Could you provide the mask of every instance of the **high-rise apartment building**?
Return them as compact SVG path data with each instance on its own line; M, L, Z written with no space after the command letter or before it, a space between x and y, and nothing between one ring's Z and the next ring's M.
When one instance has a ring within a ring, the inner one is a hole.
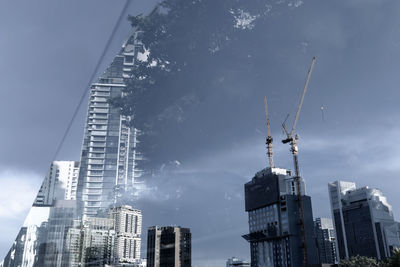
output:
M137 150L137 130L132 125L130 117L121 115L120 110L109 103L112 98L121 96L125 87L124 78L128 78L141 44L136 41L138 32L134 32L130 38L125 42L122 49L108 68L95 83L91 84L88 112L85 126L81 157L81 166L79 175L78 192L77 196L80 203L80 210L84 216L95 216L101 213L106 214L109 208L113 206L125 189L131 187L138 175L137 162L139 158Z
M163 227L153 226L148 229L147 252L147 267L191 267L191 234L189 228L174 227L172 226Z
M276 168L267 168L255 174L252 180L245 184L245 208L248 213L249 219L249 234L242 236L250 243L251 267L272 266L289 266L293 267L302 266L304 256L302 244L302 236L299 212L297 192L294 180L290 172L284 169ZM315 243L311 198L303 193L302 197L305 232L305 239L309 264L319 264L317 249Z
M76 193L78 180L79 170L79 162L73 161L53 161L45 178L40 188L36 198L33 205L51 205L54 200L72 200L76 199Z
M400 247L400 230L399 223L394 221L391 206L380 190L367 187L356 189L355 183L338 181L328 184L333 220L336 233L336 238L338 253L341 260L349 257L359 255L383 259L390 257L393 248Z
M115 228L116 236L115 240L114 257L114 262L117 264L139 264L141 260L140 257L141 241L142 219L142 214L140 210L134 209L130 206L126 205L110 209L110 217L115 223Z
M250 267L250 263L243 260L239 259L235 257L231 257L233 258L229 258L226 263L226 267Z
M319 254L319 258L321 263L330 264L334 264L338 262L336 248L335 233L332 221L330 218L316 218L314 222L315 228L315 232Z
M67 266L103 266L106 264L114 264L113 260L113 256L115 240L114 220L106 218L87 217L83 223L79 220L75 220L73 227L69 228L66 239L65 247L69 257Z

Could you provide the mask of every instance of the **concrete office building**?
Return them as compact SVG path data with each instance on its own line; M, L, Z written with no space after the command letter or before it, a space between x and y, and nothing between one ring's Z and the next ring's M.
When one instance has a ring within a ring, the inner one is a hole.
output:
M380 260L390 257L393 248L400 247L400 241L399 234L400 232L399 223L394 221L391 205L387 201L380 190L367 187L357 189L355 183L339 181L328 183L332 215L336 234L337 249L340 259L349 258L349 257L359 255L376 258Z
M250 263L243 260L239 259L235 257L231 257L233 258L229 258L226 263L226 267L250 267Z
M33 205L52 205L54 200L75 200L79 173L79 162L73 161L53 161L45 178L40 188L36 198Z
M173 227L174 226L161 227L156 226L148 228L147 253L147 267L191 267L191 234L189 228Z
M335 233L332 220L329 218L316 218L314 222L315 228L315 232L319 254L319 258L321 263L330 264L334 264L338 262L336 246L335 237Z
M245 208L248 213L249 219L249 234L242 236L250 243L251 267L274 266L291 266L293 267L302 266L304 257L298 203L297 192L293 178L288 170L277 168L266 168L256 174L252 180L245 184ZM310 264L319 264L318 253L315 243L315 239L311 201L312 199L302 192L302 197L304 216L305 234L307 249L307 253Z
M114 264L132 264L139 265L141 261L140 254L141 242L142 220L142 214L140 210L134 209L130 206L126 205L110 209L110 218L114 221L115 225L116 239L115 237Z

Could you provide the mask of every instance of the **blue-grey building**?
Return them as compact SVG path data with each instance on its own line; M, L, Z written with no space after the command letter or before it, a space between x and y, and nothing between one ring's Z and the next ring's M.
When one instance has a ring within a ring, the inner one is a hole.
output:
M355 183L349 182L337 181L328 184L333 220L336 233L336 239L339 257L343 259L358 255L377 258L379 260L390 257L393 249L400 246L400 230L399 223L394 221L391 205L388 203L386 198L380 190L367 187L357 189Z
M274 168L267 168L255 174L252 180L245 184L245 208L248 213L249 219L249 233L243 236L250 244L251 264L252 267L272 266L291 266L293 267L302 266L304 258L299 210L297 192L294 180L290 172L284 169ZM305 232L308 259L310 264L319 264L319 260L318 253L315 241L311 198L305 194L303 190L302 196ZM302 187L304 190L304 181L302 181Z
M191 234L189 228L185 228L173 226L166 226L162 227L156 226L148 228L147 251L147 267L191 267Z
M338 262L335 238L335 233L332 220L329 218L316 218L314 222L315 228L315 232L318 250L319 252L319 258L321 263L330 264L334 264Z

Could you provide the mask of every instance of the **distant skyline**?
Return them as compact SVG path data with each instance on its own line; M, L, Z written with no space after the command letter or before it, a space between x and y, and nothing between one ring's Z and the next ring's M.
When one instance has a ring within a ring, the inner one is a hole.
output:
M323 6L315 0L296 1L299 7L288 6L295 1L283 1L297 16L282 18L278 16L272 33L278 39L297 43L298 51L304 51L306 60L298 60L281 47L268 47L281 61L279 83L256 85L258 92L250 85L247 92L236 88L225 93L231 98L238 98L246 106L224 106L223 98L217 100L228 115L231 110L240 110L241 116L236 118L238 125L244 121L252 127L243 129L240 138L226 136L217 150L210 150L187 159L173 178L150 182L145 200L161 210L160 215L151 214L150 210L143 210L143 224L154 224L169 211L188 213L191 218L171 217L160 223L181 222L182 226L192 228L193 240L194 266L217 266L232 255L249 260L249 247L241 237L247 230L247 219L244 209L243 184L251 179L255 173L268 165L264 143L266 135L262 96L267 94L269 102L276 166L293 169L289 146L279 143L282 136L280 125L288 112L293 116L312 56L318 57L297 128L300 136L299 147L300 172L306 180L307 193L312 197L314 217L330 217L327 183L336 180L355 181L360 187L367 185L381 189L392 205L395 219L400 218L400 198L397 193L400 182L398 178L400 157L397 139L400 133L398 101L400 97L398 68L400 63L399 3L394 1L360 0L336 1ZM57 2L41 0L33 2L29 1L0 3L0 60L1 89L0 120L2 124L0 135L0 186L4 189L0 199L0 258L5 255L18 232L50 165L52 157L75 107L124 3L102 0ZM79 160L87 103L86 99L57 160ZM130 32L129 21L124 21L101 67L102 72L120 48L122 42ZM207 220L187 205L216 205L220 210L210 212L209 216L225 216L227 221ZM156 0L132 0L128 14L146 13L155 5ZM196 201L208 194L214 196L219 195L232 203L229 207L218 206L210 196L209 202ZM209 224L209 235L196 236L198 224ZM183 203L181 196L186 193L194 199L191 203ZM223 246L234 242L240 244L231 248ZM294 23L298 36L292 38ZM324 106L324 120L321 115L321 106ZM224 124L216 122L216 130ZM211 241L215 247L207 248ZM213 188L206 187L214 182Z

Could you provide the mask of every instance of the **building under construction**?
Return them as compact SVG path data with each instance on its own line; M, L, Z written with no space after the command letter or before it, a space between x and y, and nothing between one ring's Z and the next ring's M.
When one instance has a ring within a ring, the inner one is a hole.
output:
M304 259L302 241L302 233L300 225L299 210L297 200L297 191L294 179L289 171L285 169L275 168L267 168L255 174L252 180L245 184L245 208L248 213L249 219L249 234L242 236L250 243L251 261L251 267L282 266L303 266ZM311 198L304 194L304 181L302 181L302 200L304 217L305 239L307 248L308 264L318 264L318 253L315 241L313 225L313 218L311 202Z

